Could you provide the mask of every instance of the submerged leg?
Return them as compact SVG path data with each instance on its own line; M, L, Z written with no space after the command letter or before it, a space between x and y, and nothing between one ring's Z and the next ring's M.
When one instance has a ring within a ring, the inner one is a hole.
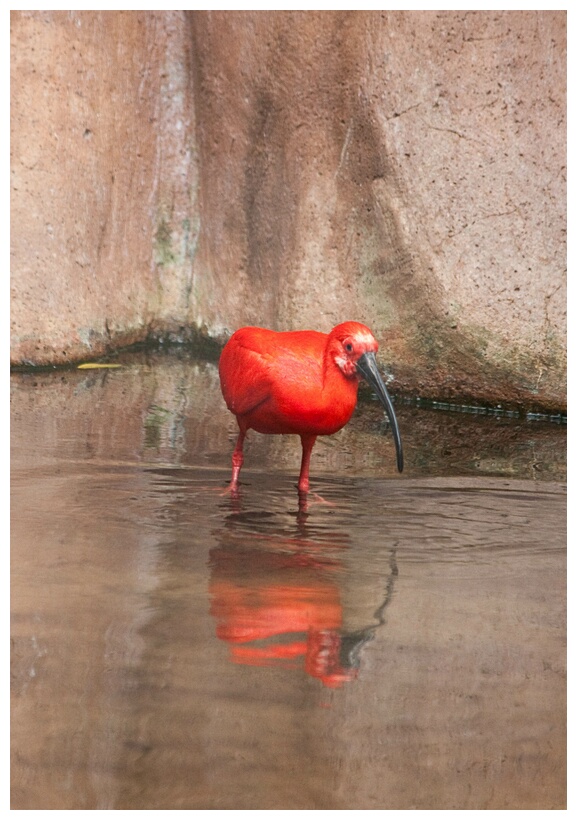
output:
M301 435L302 455L301 467L298 485L299 493L308 493L309 489L309 479L310 461L312 450L316 440L316 435Z

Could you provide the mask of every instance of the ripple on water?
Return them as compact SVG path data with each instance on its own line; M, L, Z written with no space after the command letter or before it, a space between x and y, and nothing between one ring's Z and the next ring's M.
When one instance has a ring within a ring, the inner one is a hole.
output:
M73 375L23 387L14 397L11 553L13 808L536 808L563 807L565 783L565 490L561 484L484 477L477 469L474 478L424 478L430 471L461 469L473 450L503 457L501 476L521 459L526 477L538 461L557 469L561 445L546 429L534 446L509 424L486 424L473 449L468 439L481 427L470 421L467 436L431 417L423 427L415 415L406 474L390 478L390 442L377 442L359 418L326 452L307 504L299 504L295 485L299 443L255 441L238 499L226 494L230 457L225 407L209 398L218 387L216 373L205 369L194 375L180 362L170 381L165 370L116 371L105 379ZM357 448L370 442L375 457L356 459ZM171 412L146 412L148 405Z

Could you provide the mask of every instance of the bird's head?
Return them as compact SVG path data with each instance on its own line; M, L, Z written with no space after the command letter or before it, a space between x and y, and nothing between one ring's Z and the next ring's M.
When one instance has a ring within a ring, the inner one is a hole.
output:
M389 418L396 447L397 466L400 473L403 469L403 456L401 438L395 413L389 394L378 369L375 355L378 350L378 343L369 328L357 322L346 322L337 326L331 331L327 344L327 354L347 379L359 379L363 378L370 384L379 400L384 407Z
M346 377L360 379L363 374L358 368L358 363L361 358L368 353L375 355L378 350L378 343L369 328L357 322L345 322L335 327L329 335L328 351L330 356L341 371Z

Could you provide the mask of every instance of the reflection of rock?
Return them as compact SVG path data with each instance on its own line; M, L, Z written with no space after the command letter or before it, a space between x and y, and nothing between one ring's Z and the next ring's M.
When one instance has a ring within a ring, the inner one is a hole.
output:
M117 461L140 459L171 464L208 466L221 468L223 484L230 479L230 454L238 429L221 396L216 365L187 356L124 354L117 359L124 367L111 371L61 371L24 374L16 373L11 376L11 409L22 430L21 458L26 452L35 464L41 456L36 442L51 444L64 424L75 432L58 446L62 458L109 458L112 452ZM533 479L538 468L539 479L566 479L566 427L543 421L522 422L514 418L499 418L419 409L401 404L397 409L412 476L476 474L480 471ZM313 457L316 490L326 476L340 479L331 489L343 491L342 476L391 476L395 474L393 438L378 431L384 415L376 402L362 400L349 424L334 437L319 437ZM290 475L292 483L300 462L300 442L298 436L266 436L253 433L247 441L247 459L243 478L247 492L254 492L261 469Z

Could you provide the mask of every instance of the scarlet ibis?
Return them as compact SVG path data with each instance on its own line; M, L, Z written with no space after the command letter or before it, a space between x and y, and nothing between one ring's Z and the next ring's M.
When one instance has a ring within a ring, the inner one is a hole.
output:
M378 369L375 356L379 346L372 332L363 324L349 321L338 325L328 334L310 330L279 332L257 327L243 327L235 332L225 346L220 357L219 372L222 392L228 408L237 418L239 433L232 457L232 477L229 489L234 494L238 492L239 475L243 462L243 446L248 429L267 434L299 434L302 446L302 458L298 487L300 494L309 492L309 474L311 453L317 436L334 434L348 422L356 406L359 381L363 377L369 382L388 414L396 447L397 467L400 473L403 468L402 443L392 402Z

